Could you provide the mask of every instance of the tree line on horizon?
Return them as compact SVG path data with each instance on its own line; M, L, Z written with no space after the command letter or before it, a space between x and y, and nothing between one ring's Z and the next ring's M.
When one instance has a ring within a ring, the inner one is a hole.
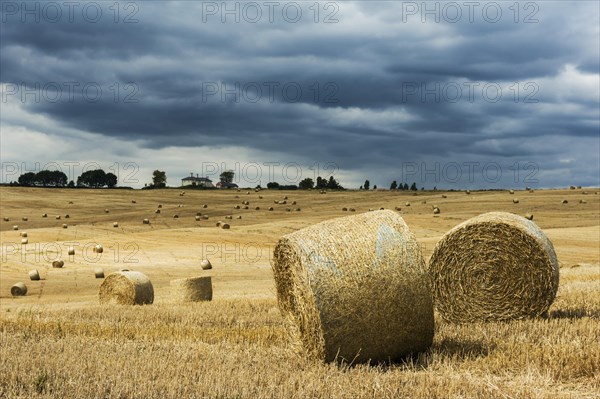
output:
M77 187L94 188L104 188L102 187L112 188L116 187L118 180L117 176L112 173L107 173L100 169L95 170L90 170L83 173L77 178L77 184L73 180L69 181L65 173L61 171L42 170L36 173L32 172L28 172L20 175L16 183L12 181L11 185L15 185L27 187L54 187L73 188Z

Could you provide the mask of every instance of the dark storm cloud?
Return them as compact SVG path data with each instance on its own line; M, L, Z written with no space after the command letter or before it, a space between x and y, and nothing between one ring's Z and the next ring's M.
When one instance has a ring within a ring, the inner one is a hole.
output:
M95 24L80 18L71 23L64 18L57 23L22 23L18 15L3 13L0 66L2 83L32 87L38 84L76 82L81 86L92 82L102 87L102 97L93 102L77 93L72 102L64 94L58 102L21 100L17 94L10 97L29 112L43 114L65 126L105 136L140 141L150 149L179 145L239 146L333 161L348 170L376 170L382 166L393 169L399 160L466 159L541 159L549 155L571 157L576 149L563 146L517 145L521 138L543 143L545 137L598 138L598 97L573 95L566 100L556 95L551 82L571 64L576 72L598 75L598 9L593 4L539 3L538 23L515 23L506 6L503 20L493 24L484 20L423 23L416 17L403 20L403 3L341 2L336 24L314 23L308 13L296 24L277 18L274 23L221 23L216 16L205 19L203 2L139 2L134 23L123 23L123 9L116 24L106 2L103 17ZM236 91L239 102L208 91L223 84ZM502 98L496 102L484 97L482 86L502 87ZM574 105L570 115L545 111L540 105ZM524 103L526 82L534 84L536 103ZM443 91L458 86L464 91L456 101ZM473 99L468 98L466 82L477 83ZM520 91L518 101L508 87L516 82ZM584 158L598 162L593 146ZM114 84L119 84L119 98L115 100ZM296 99L296 88L301 87L302 95ZM423 95L422 88L437 92Z

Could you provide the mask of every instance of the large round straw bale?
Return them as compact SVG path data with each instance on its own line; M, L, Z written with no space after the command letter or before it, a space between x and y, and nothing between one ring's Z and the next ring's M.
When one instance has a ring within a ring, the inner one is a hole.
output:
M436 307L445 321L462 322L518 319L542 315L548 310L556 295L559 279L559 267L553 245L536 224L520 216L503 212L493 212L483 214L463 222L446 233L434 248L429 264L429 273Z
M348 211L348 208L347 207L343 207L342 210L343 211Z
M425 265L416 239L400 216L393 211L385 210L349 216L323 222L283 236L276 246L272 265L276 284L278 301L289 333L296 350L312 358L328 361L339 360L359 362L396 360L408 354L425 350L431 345L434 332L433 305Z
M104 270L101 268L96 268L94 271L95 278L103 278L105 277Z
M231 219L234 217L231 215L226 215L225 218L227 219Z
M349 208L350 213L351 212L355 212L357 210L354 208Z
M409 207L410 206L410 202L406 202L405 205L405 206Z
M212 265L210 261L207 259L205 259L201 261L200 265L203 270L207 270L212 269Z
M206 277L196 277L180 279L170 281L171 288L173 297L180 302L188 302L211 301L213 295L212 284L212 280L210 276Z
M35 281L41 280L40 279L40 275L37 269L33 269L34 270L30 270L28 273L30 280Z
M55 268L62 268L64 265L64 261L59 259L57 259L52 262L52 267Z
M136 202L136 200L131 200L131 203L135 204Z
M174 218L179 218L179 215L178 214L174 214L173 217Z
M154 291L153 286L149 278L141 272L133 271L118 271L110 274L105 278L100 287L99 292L99 299L100 303L108 303L130 305L152 304L154 299Z
M465 192L467 195L472 193L469 191L471 190L466 190L466 192Z
M25 296L27 292L27 287L24 283L20 282L19 282L11 286L10 292L13 297L16 296Z
M296 208L295 210L298 212L302 211L301 210L301 208Z

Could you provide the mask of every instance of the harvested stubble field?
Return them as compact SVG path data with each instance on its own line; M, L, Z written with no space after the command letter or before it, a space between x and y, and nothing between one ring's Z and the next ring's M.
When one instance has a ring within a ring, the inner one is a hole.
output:
M1 187L0 192L0 221L2 248L0 275L0 397L108 398L593 398L600 390L600 198L595 189L518 191L519 204L515 204L509 192L444 192L408 193L374 192L262 191L189 191L181 197L178 190L52 190ZM558 295L546 319L493 323L448 324L437 317L433 347L429 351L402 363L381 366L316 364L291 354L276 300L270 260L276 240L282 235L330 218L350 214L341 208L355 208L357 213L380 208L393 209L397 206L420 243L427 261L438 238L458 223L483 212L502 211L534 214L534 220L553 242L561 267ZM108 273L124 268L141 271L151 278L156 293L153 306L98 305L98 288L102 280L93 278L97 266ZM202 275L212 276L214 294L212 302L178 304L170 297L170 280ZM28 285L27 297L11 298L9 287L20 280ZM273 202L286 195L302 209L297 213ZM219 229L214 223L232 214L231 230ZM65 262L63 269L53 269L50 262L59 255ZM42 280L30 282L27 272L38 268ZM202 271L200 260L209 257L214 269ZM70 214L68 230L54 216ZM29 244L22 246L19 231L28 231ZM94 244L104 245L103 254L93 253ZM209 215L209 219L194 220L197 212ZM437 205L442 213L434 216L431 205ZM249 209L233 209L249 200ZM77 249L73 257L66 252L71 245ZM163 203L160 214L153 213Z

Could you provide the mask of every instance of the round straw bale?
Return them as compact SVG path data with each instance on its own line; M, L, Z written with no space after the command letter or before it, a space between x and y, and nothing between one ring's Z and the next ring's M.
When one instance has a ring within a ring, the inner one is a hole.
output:
M410 206L410 202L406 202L405 205L405 206L409 207Z
M201 261L200 265L203 270L207 270L212 269L212 265L210 261L207 259L205 259Z
M443 194L442 193L442 198L447 198L447 195Z
M71 215L67 214L65 216L66 219L70 218L70 216Z
M288 196L284 196L283 199L286 200L288 199Z
M22 217L22 221L28 221L28 218L26 217Z
M196 212L196 216L202 216L202 213L200 212Z
M43 213L45 214L42 214L42 218L47 218L47 213Z
M512 194L510 195L514 194L514 190L509 190L509 194Z
M243 209L248 210L249 208L250 207L246 205L246 207L245 205Z
M342 210L343 211L348 211L348 208L347 207L343 207Z
M135 271L118 271L110 274L105 278L100 287L99 292L99 299L100 303L105 303L129 305L135 305L152 304L154 299L154 291L153 286L150 280L145 274Z
M433 213L436 214L440 214L440 210L439 207L434 207L433 209Z
M226 215L225 218L227 219L231 219L234 218L230 215Z
M217 221L216 224L217 227L219 227L224 223L221 221Z
M61 218L61 216L60 215L56 215L55 218L56 220L60 220Z
M242 219L242 215L239 215L235 218L238 219Z
M492 212L483 214L463 222L446 233L434 248L429 264L429 271L436 308L445 320L453 322L463 322L518 319L543 315L552 303L557 292L559 277L559 266L554 249L550 241L536 224L520 216L503 212Z
M57 259L52 262L52 267L55 268L62 268L64 265L64 261L59 259Z
M222 229L230 229L230 225L228 223L224 223L221 225Z
M178 214L174 214L173 217L173 218L177 219L175 218L179 218L179 215Z
M195 220L198 221L202 220L201 219L201 217L199 216L195 216Z
M28 237L28 233L24 231L20 233L20 236L24 238Z
M37 269L33 269L34 270L30 270L28 273L30 280L35 281L41 280L40 279L40 275Z
M143 219L143 224L150 224L150 223L149 219Z
M286 208L287 213L288 212L291 212L291 208Z
M105 209L104 211L105 213L109 213L109 209Z
M28 238L22 238L21 240L21 244L24 245L28 244Z
M355 208L349 208L350 213L351 212L355 212L356 211Z
M24 283L20 282L19 282L11 286L10 290L11 294L13 297L18 296L25 296L27 293L27 287Z
M203 208L207 208L208 207L206 203L205 205L204 203Z
M260 208L261 207L257 206L256 205L255 210L260 210Z
M162 208L164 206L162 204L158 204L158 208Z
M94 252L99 253L103 253L103 246L99 244L97 244L94 248Z
M269 207L268 210L268 211L272 211L275 209L273 207Z
M466 194L469 195L467 194L471 194L470 190L466 190Z
M588 202L586 200L580 199L579 202L581 204L585 204Z
M113 226L114 228L118 228L119 226L118 222L113 222Z
M101 268L95 268L94 272L95 278L103 278L105 277L104 270Z
M17 231L19 229L18 225L14 225L13 228L13 230Z
M160 214L161 212L161 210L160 209L156 209L154 213L156 214Z
M529 220L533 220L533 214L528 213L524 215L525 218Z
M257 198L262 199L263 199L263 196L258 195L260 196Z
M69 247L68 250L68 255L75 255L75 251L74 247Z
M63 229L67 229L68 227L68 225L67 224L63 224L62 227Z
M207 215L203 215L202 218L206 220L210 219L209 218L209 216Z
M572 185L569 187L571 190L575 190L576 188L576 187Z
M298 203L296 201L292 201L292 205L296 205Z
M73 204L73 201L68 201L68 204Z
M563 201L562 199L562 204L567 204L568 202L568 200L564 199Z
M519 199L515 198L513 198L512 202L516 204L519 203Z
M131 203L135 204L136 202L136 200L131 200Z
M170 284L172 292L172 296L179 302L188 302L211 301L213 295L212 284L212 280L210 276L206 277L196 277L173 280L170 281Z
M236 205L232 208L236 209L240 209L240 205Z
M425 350L431 345L434 332L433 304L425 266L417 241L401 217L395 212L387 210L343 217L323 222L283 236L276 246L272 263L279 305L289 334L296 350L312 358L328 361L339 360L360 362L397 360L408 354Z
M7 222L11 220L7 217L3 217L3 219L6 223Z
M296 208L295 210L298 212L302 211L301 210L301 208Z

